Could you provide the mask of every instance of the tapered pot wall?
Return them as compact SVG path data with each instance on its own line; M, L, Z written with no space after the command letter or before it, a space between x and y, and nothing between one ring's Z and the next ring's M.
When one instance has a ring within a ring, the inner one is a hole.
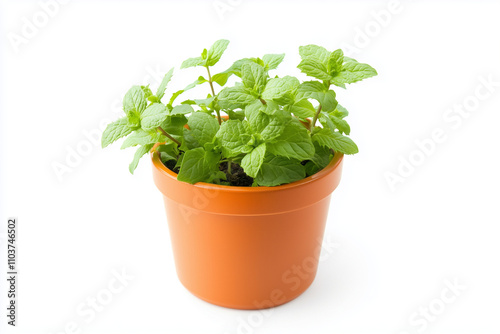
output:
M208 302L221 306L240 309L258 309L272 307L288 302L303 293L312 283L316 274L319 255L329 208L331 194L340 181L343 155L337 153L326 168L312 176L300 181L276 187L234 187L200 183L192 185L176 180L176 175L162 164L157 154L152 152L154 181L164 197L171 239L178 277L182 283L191 293Z

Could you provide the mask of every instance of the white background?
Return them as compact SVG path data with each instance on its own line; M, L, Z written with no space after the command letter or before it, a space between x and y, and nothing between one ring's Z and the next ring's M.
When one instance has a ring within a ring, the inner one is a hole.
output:
M2 230L9 215L19 217L19 292L18 326L4 333L65 333L104 333L500 333L499 189L500 61L500 3L492 1L404 1L378 24L374 15L394 8L385 1L257 1L253 0L189 1L74 1L59 5L56 13L16 48L9 39L23 34L23 27L42 11L43 1L1 1L0 13L1 117L1 208ZM298 75L298 46L313 43L332 49L351 47L350 55L377 68L379 76L337 91L338 99L351 113L352 138L359 144L360 154L345 158L343 180L333 196L326 234L329 245L325 247L317 278L308 291L294 301L266 313L225 309L200 301L183 288L176 277L162 198L152 182L150 162L144 159L133 177L127 170L134 151L120 151L118 144L104 150L88 141L85 133L100 133L100 123L120 117L120 100L131 85L149 82L155 90L158 78L175 65L176 69L169 93L205 74L196 69L178 70L183 59L194 57L220 37L232 42L216 69L223 70L238 58L272 53L288 54L276 74ZM124 270L133 278L92 320L76 311L84 302L105 292L115 272ZM91 151L58 179L53 167L55 163L66 164L69 151L84 147ZM428 140L434 131L442 131L444 138L423 160L415 141ZM386 178L389 173L397 174L401 158L419 163L391 188ZM455 281L462 287L457 296L449 291L445 304L440 293ZM480 80L489 78L497 83L490 93ZM466 109L467 116L458 118L453 107ZM3 233L1 263L5 264L5 237ZM429 320L419 314L431 306ZM1 326L5 326L5 309L2 305ZM7 294L2 273L2 299Z

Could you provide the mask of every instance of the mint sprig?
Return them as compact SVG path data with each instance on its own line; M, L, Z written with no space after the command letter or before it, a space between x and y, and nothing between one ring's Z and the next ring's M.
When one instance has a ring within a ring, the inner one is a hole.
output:
M231 184L233 166L238 164L253 181L253 186L273 186L293 182L318 172L328 164L334 153L354 154L358 152L358 146L350 139L351 128L345 119L348 115L347 109L338 104L333 86L343 87L378 74L371 66L345 56L340 49L331 52L317 45L306 45L299 48L301 60L297 68L312 79L302 82L294 76L272 76L268 73L277 68L284 59L285 54L266 54L262 58L252 57L237 60L224 71L214 71L229 44L228 40L218 40L208 49L203 49L200 56L187 59L182 63L181 68L204 67L206 76L200 76L185 88L172 92L167 100L163 101L174 72L173 68L167 73L154 94L149 86L134 86L124 95L123 106L125 116L108 125L102 136L103 148L126 136L121 148L138 147L129 169L133 173L141 157L148 153L157 142L158 153L163 162L173 170L178 171L178 180L189 183L204 182L219 184ZM200 90L200 98L182 100L183 93L193 89ZM237 81L229 87L228 82L233 75ZM215 83L222 88L217 93Z

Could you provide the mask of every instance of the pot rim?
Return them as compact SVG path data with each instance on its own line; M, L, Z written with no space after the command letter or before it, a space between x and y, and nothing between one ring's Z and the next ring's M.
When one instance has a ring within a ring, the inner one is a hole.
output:
M253 193L266 192L266 193L296 188L314 182L319 181L336 169L337 169L343 160L344 153L336 152L327 166L318 172L301 180L281 185L271 187L265 186L252 187L244 186L234 186L211 184L213 183L200 182L193 184L177 180L177 174L172 171L163 164L156 149L156 148L163 143L158 143L151 149L150 154L152 161L154 167L167 177L177 182L181 182L196 188L212 190L222 190L236 193L243 192L249 192Z

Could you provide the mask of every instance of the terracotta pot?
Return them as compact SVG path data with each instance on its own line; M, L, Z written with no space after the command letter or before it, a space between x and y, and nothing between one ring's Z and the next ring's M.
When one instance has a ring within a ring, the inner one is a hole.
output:
M275 187L238 187L199 183L193 185L176 180L176 174L163 165L157 153L151 153L154 180L158 188L163 194L178 277L184 286L197 297L216 305L239 309L259 309L273 307L291 301L305 291L312 283L316 274L320 249L329 207L331 194L340 182L343 154L336 154L328 166L316 174L299 181Z

